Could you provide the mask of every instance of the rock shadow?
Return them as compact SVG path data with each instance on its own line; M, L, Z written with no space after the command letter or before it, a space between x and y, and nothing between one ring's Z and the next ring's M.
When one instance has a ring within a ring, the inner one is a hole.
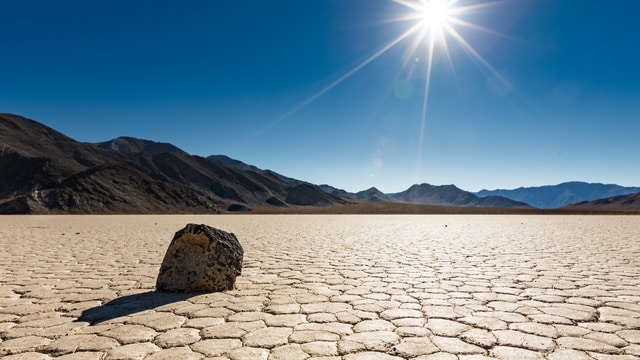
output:
M110 301L102 305L84 310L76 322L87 322L92 325L96 325L103 322L145 311L154 309L161 306L181 301L187 300L192 297L200 295L203 293L179 293L151 291L149 292L124 296Z

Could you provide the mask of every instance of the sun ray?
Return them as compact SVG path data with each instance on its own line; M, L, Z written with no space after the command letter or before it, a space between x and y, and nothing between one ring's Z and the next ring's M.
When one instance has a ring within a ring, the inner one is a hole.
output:
M418 147L418 175L421 169L429 103L429 99L436 48L441 50L447 63L452 70L457 84L457 77L450 47L448 42L449 38L460 47L494 76L503 86L510 87L509 82L499 73L493 67L462 35L456 28L457 26L487 33L496 36L506 36L498 32L481 26L460 17L490 7L504 3L504 0L485 2L470 5L460 4L460 0L392 0L392 1L409 9L413 12L398 18L399 21L414 21L422 26L423 30L408 50L412 52L417 52L420 44L427 39L426 50L427 54L426 61L424 92L420 122L420 127Z
M417 11L422 11L422 10L424 7L420 5L410 1L404 0L392 0L392 2L402 5Z
M463 36L455 27L461 27L490 34L494 36L507 37L506 35L473 23L463 17L479 10L505 3L506 0L485 1L480 0L389 0L404 7L410 11L388 19L383 23L411 23L408 29L377 50L370 56L309 97L304 100L253 134L255 136L278 124L307 106L346 80L394 47L408 40L408 44L401 61L402 68L406 68L412 59L422 59L420 47L424 45L425 77L424 90L420 115L420 127L418 149L418 173L420 173L426 129L433 69L436 56L436 52L441 52L458 82L449 40L456 44L473 59L479 63L506 87L510 87L509 82L500 74L490 64ZM468 1L474 1L478 3L469 5ZM410 65L412 69L416 66L417 62Z
M471 54L473 58L479 62L488 70L494 75L505 85L510 86L510 84L500 73L496 71L490 63L481 55L463 38L455 28L449 26L448 30L449 34L470 54Z
M262 132L276 125L299 111L341 83L359 71L373 61L421 29L421 24L416 24L402 34L391 41L381 48L371 56L360 63L331 83L322 89L300 103L263 128L260 132Z
M427 67L424 91L422 108L421 115L419 138L418 153L418 175L420 172L422 161L423 149L426 126L428 103L432 70L434 53L435 49L435 42L432 38L429 44L427 56ZM431 37L434 35L430 35Z

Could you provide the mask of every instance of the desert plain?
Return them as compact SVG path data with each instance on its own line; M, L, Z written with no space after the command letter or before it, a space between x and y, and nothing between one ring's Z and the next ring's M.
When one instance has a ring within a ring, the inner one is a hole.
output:
M640 359L640 216L520 215L139 215L69 216L2 216L0 220L0 355L5 359L306 359L382 360L409 359L479 360L484 359ZM244 248L244 268L234 291L208 294L172 294L153 291L159 267L173 234L188 223L203 223L235 234Z

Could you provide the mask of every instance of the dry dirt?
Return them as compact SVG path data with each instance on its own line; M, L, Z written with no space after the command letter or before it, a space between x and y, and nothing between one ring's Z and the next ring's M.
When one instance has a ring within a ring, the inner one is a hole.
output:
M436 215L278 215L130 216L5 216L0 219L0 355L6 359L358 359L640 359L640 216ZM243 274L237 281L237 290L213 294L170 294L154 292L155 278L165 251L175 232L189 222L202 223L235 233L245 249Z

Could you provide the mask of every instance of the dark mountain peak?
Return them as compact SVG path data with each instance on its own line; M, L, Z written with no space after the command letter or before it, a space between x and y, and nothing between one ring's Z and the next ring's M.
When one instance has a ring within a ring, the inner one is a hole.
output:
M441 188L456 189L460 190L458 187L452 184L440 185L434 185L427 183L423 183L419 184L415 184L410 187L411 188L422 188L426 189Z
M0 148L6 151L10 149L23 155L36 156L43 156L48 154L52 148L68 143L75 142L73 139L40 123L18 115L3 113L0 116L0 144L3 144Z
M58 184L65 178L86 169L104 163L121 161L119 154L108 154L92 145L79 143L73 139L42 124L18 115L6 114L0 114L0 170L0 202L6 197L19 195Z
M379 202L396 202L396 200L383 193L375 187L372 187L366 190L362 191L355 194L355 199Z
M437 186L426 183L413 185L405 191L396 194L392 197L403 202L436 205L465 205L476 199L476 196L468 192L459 189L452 185L443 185Z
M371 188L364 190L358 193L381 193L382 195L382 192L375 187L371 187Z
M440 192L447 192L454 193L462 192L467 193L466 191L462 190L456 186L451 184L447 185L434 185L426 183L416 184L411 186L407 191L414 192L421 192L421 193L437 191Z
M167 153L188 154L172 144L153 141L123 136L108 141L95 144L98 147L104 149L113 150L125 153L139 153L144 152L153 154L162 153Z

